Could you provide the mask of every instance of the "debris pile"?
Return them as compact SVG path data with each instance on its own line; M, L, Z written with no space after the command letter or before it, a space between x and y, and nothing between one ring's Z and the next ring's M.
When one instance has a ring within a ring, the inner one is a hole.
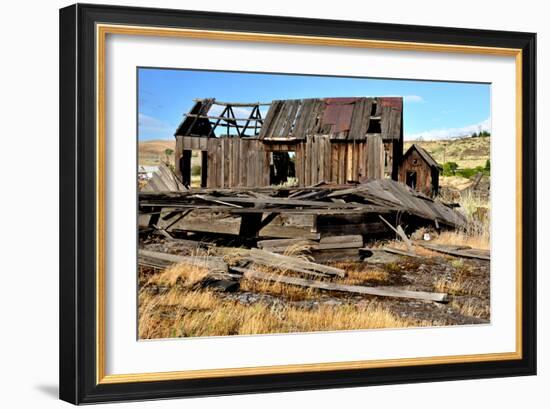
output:
M141 191L139 201L140 237L161 236L165 242L189 249L188 255L172 254L168 251L150 251L151 247L139 249L139 265L162 270L174 264L188 264L206 269L209 273L199 285L224 291L236 291L242 278L338 292L442 302L447 301L447 294L390 287L375 287L347 284L342 280L346 275L346 270L326 264L337 261L359 261L381 251L402 256L416 257L414 246L419 243L410 241L405 231L424 226L438 228L462 228L466 222L465 216L455 209L391 180L369 180L364 183L349 185L319 184L308 188L280 187L247 189L194 189L174 191ZM364 246L371 238L398 236L407 244L407 251L390 247L371 249ZM463 248L445 248L422 244L429 249L452 255L488 259L488 255L470 252ZM297 257L288 249L297 249L298 253L306 251L309 259ZM207 249L208 257L193 255L196 249ZM279 274L284 271L291 274Z

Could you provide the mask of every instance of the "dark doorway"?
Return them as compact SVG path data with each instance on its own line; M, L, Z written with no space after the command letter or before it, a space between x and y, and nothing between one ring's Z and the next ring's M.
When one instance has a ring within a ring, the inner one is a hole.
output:
M416 171L407 171L406 176L406 185L410 186L411 188L415 189L417 185L417 175Z
M207 187L207 152L198 150L184 150L181 158L180 159L180 168L182 176L182 182L185 187L200 187L204 188Z
M282 152L271 152L270 169L270 185L276 185L285 184L296 177L295 168L295 151L288 151Z

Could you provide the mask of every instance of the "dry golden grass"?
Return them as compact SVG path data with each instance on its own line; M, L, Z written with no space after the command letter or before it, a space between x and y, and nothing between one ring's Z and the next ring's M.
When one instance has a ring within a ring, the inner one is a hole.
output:
M255 293L267 294L279 297L283 297L290 301L295 301L310 300L319 298L321 294L321 291L316 289L290 285L278 282L268 281L261 281L243 278L241 281L241 290ZM268 273L281 274L281 272L266 268L262 266L255 266L254 270Z
M481 296L484 294L484 290L472 280L470 279L470 275L467 269L459 269L450 281L444 278L437 279L434 284L434 288L439 292L445 292L451 295L460 295Z
M404 143L404 150L408 149L412 143L418 144L428 152L438 163L442 164L446 162L456 162L462 168L472 168L478 166L484 166L487 159L489 160L491 137L483 137L481 138L467 138L448 140L426 141L409 141Z
M167 161L166 153L166 149L175 150L175 140L151 140L149 141L143 141L139 142L138 163L141 165L158 165ZM168 156L169 163L174 164L174 155Z
M445 245L468 246L475 249L479 249L490 250L490 241L488 235L478 235L472 236L465 232L457 231L446 231L441 233L438 237L434 238L432 242L433 243Z
M480 306L481 305L476 305L470 301L466 301L464 304L458 301L452 301L449 306L454 309L463 315L477 318L488 319L490 316L490 306L486 305Z
M200 266L185 264L177 264L159 273L154 275L149 279L147 284L152 284L172 286L179 284L185 286L191 286L200 281L208 274L208 270Z
M276 333L385 328L391 328L432 325L431 322L401 318L375 302L358 305L345 304L305 308L293 305L292 301L319 300L322 294L321 290L293 286L280 283L249 280L244 277L241 281L241 291L273 295L289 302L270 306L262 302L251 305L243 305L233 300L223 298L208 290L193 290L193 286L207 274L205 270L197 266L181 264L150 276L139 293L139 337L143 339L177 337L215 336ZM367 268L360 263L337 263L333 266L346 269L348 275L344 278L330 278L331 281L349 284L383 283L389 277L387 272ZM254 270L286 275L297 275L294 272L274 269L259 265L253 265ZM168 289L161 294L154 290L157 286L163 286Z
M364 263L354 262L339 262L337 263L328 263L332 266L346 270L346 277L314 278L317 280L328 280L337 284L356 285L386 285L389 278L389 272L368 266ZM323 292L318 289L295 286L277 282L242 279L240 288L244 291L263 293L286 298L291 301L296 301L316 299L320 297ZM261 272L272 274L296 276L300 277L301 275L285 269L276 269L260 265L252 265L251 269Z
M359 306L347 304L335 306L322 305L318 308L304 309L289 305L274 307L261 303L245 306L234 301L224 300L209 291L190 291L173 289L164 294L153 296L144 291L140 294L139 323L139 337L143 339L179 337L218 336L323 331L410 327L415 326L429 326L431 322L401 318L375 303L370 303L365 306Z
M449 188L456 189L461 191L469 187L473 184L473 181L467 178L460 176L444 176L440 175L439 180L439 188Z
M471 248L490 250L490 203L488 200L469 192L465 192L460 195L460 208L464 213L467 219L467 223L466 228L459 230L442 232L438 237L434 238L433 242L439 244L447 245L470 246Z

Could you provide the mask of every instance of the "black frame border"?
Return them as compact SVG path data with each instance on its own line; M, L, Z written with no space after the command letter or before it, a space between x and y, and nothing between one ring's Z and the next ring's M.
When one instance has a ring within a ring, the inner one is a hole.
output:
M528 375L536 375L536 34L528 33L298 18L128 7L76 4L60 10L60 301L60 398L73 404L167 398L303 390ZM330 371L165 381L106 384L96 384L96 190L96 126L95 27L97 23L186 28L327 37L510 48L522 49L522 193L522 341L522 359L515 360Z

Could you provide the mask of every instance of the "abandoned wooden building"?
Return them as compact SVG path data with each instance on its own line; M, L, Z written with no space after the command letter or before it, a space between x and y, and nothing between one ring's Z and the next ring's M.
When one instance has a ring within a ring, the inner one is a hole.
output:
M384 97L374 98L358 97L353 98L327 98L284 100L276 100L269 103L231 103L208 99L195 100L195 104L185 116L175 133L176 140L175 161L176 175L186 187L191 185L191 166L193 151L200 156L200 187L211 188L262 187L284 183L291 179L295 186L310 186L323 182L341 184L363 180L389 178L397 180L403 149L402 97Z
M428 152L414 143L405 153L399 166L399 175L398 180L414 189L432 197L437 195L439 190L439 175L441 168Z

